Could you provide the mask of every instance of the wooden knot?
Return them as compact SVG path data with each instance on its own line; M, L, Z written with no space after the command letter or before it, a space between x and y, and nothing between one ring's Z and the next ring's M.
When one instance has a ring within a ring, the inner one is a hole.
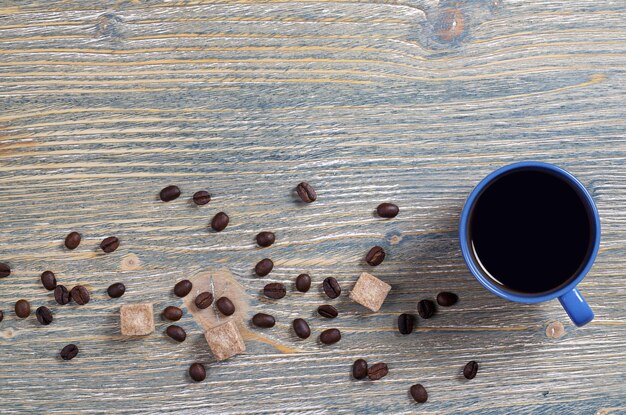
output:
M555 321L548 323L548 324L546 328L546 336L550 338L554 338L557 339L561 337L565 334L565 332L563 324L559 321Z
M122 259L120 263L120 269L123 271L127 271L138 270L142 269L142 265L140 260L137 255L132 253L125 255Z
M95 34L95 38L101 38L118 39L123 37L122 28L122 18L118 16L113 13L106 13L101 15L96 19Z
M458 9L449 8L442 11L440 15L437 18L434 24L434 30L438 38L444 41L449 42L454 41L464 33L465 27L465 21L463 13Z

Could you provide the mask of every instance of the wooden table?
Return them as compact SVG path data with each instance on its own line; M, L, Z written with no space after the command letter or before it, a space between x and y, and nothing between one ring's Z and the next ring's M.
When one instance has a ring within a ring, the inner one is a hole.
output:
M6 2L1 9L0 262L10 263L14 273L0 281L0 396L0 413L287 413L310 414L611 414L626 413L626 217L626 149L624 110L626 103L626 9L621 1L405 1L353 2L320 0L290 1L49 1ZM596 313L596 321L580 330L572 325L557 301L536 305L511 304L485 291L468 272L459 253L457 224L464 200L477 181L500 165L528 159L557 163L577 175L590 189L602 217L602 243L597 262L580 288ZM278 325L247 341L247 353L223 362L215 362L194 319L187 313L180 324L189 332L187 342L175 345L162 334L167 324L158 318L156 332L143 339L123 338L118 331L119 304L150 301L158 312L168 304L183 304L170 292L175 282L200 271L228 268L250 296L250 314L264 310L277 316ZM380 313L370 313L346 297L359 272L370 269L362 260L369 247L378 244L387 250L388 258L371 272L394 286ZM395 328L398 314L415 311L417 300L434 297L442 289L459 293L459 304L419 323L415 333L402 337ZM50 268L64 285L84 284L93 292L87 306L57 306L39 281L39 274ZM314 309L325 301L318 284L327 276L335 276L344 288L336 321L320 319ZM389 376L378 382L354 381L350 376L351 363L358 357L389 363ZM34 316L21 321L12 310L19 298L51 307L55 320L49 327L39 326ZM291 190L304 179L318 189L319 201L307 206L297 202ZM261 298L260 291L267 282L285 282L290 288L287 298L273 303ZM382 200L396 202L402 211L395 220L380 220L371 213ZM315 335L299 342L288 328L295 317L307 317ZM217 235L206 228L212 216L221 209L231 216L231 226ZM315 286L308 294L295 294L290 285L300 272L310 272ZM342 342L328 348L315 340L321 329L340 327ZM263 229L277 232L277 244L262 251L254 245L254 235ZM253 277L252 266L266 255L275 261L275 270L266 278ZM429 390L429 401L419 406L407 396L410 385L420 382ZM186 374L190 362L207 364L207 381L193 384ZM167 204L156 200L160 188L179 184L184 196ZM84 234L81 246L71 253L63 247L63 237L73 229ZM113 255L99 252L98 242L113 234L123 242ZM69 363L58 359L59 350L70 341L79 345L80 355ZM477 378L468 382L460 375L463 365L473 358L481 363ZM119 280L127 285L127 294L116 301L106 297L106 287ZM209 189L214 200L199 209L188 200L199 189Z

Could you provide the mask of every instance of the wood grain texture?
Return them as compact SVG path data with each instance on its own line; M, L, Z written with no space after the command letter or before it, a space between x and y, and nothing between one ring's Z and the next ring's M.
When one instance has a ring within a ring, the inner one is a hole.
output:
M6 314L0 325L0 413L131 413L464 414L626 414L626 216L626 138L624 134L626 94L626 10L623 1L448 1L408 0L360 2L338 0L48 1L0 2L0 260L12 265L13 275L0 281L0 307ZM478 181L499 165L529 159L553 162L570 170L588 186L600 209L603 237L597 262L580 287L596 314L596 321L583 329L574 328L556 301L538 305L512 304L487 293L469 274L459 253L457 226L464 199ZM209 268L229 268L251 297L250 312L272 312L279 322L267 332L271 341L286 346L280 350L263 341L247 341L247 353L217 364L211 356L199 327L187 313L179 323L188 331L187 341L175 345L162 334L167 324L158 320L156 333L138 341L120 336L117 315L120 303L154 302L155 310L183 303L170 292L176 281ZM369 271L362 258L375 243L387 249L387 260L372 272L394 287L380 312L370 313L347 298L348 289L362 271ZM396 316L443 289L459 293L459 304L419 323L415 334L402 337L395 328ZM92 301L85 306L57 306L39 283L39 274L49 268L69 287L79 282L92 290ZM307 295L294 292L274 303L259 295L266 282L291 283L300 272L310 272L315 286ZM334 322L315 317L315 308L325 301L318 284L330 274L339 280L346 293L334 302L341 314ZM19 321L10 310L19 297L51 306L56 320L42 328L33 317ZM390 375L375 383L351 380L350 364L357 358L389 363ZM295 201L292 188L304 179L318 190L318 202L305 206ZM298 341L289 329L292 318L307 317L314 333L309 341ZM371 212L382 201L395 201L402 210L395 220L378 220ZM207 230L211 217L221 209L231 216L231 225L219 235ZM344 338L336 346L323 346L314 339L328 327L340 327ZM166 205L156 200L159 190L170 183L180 185L184 196ZM197 361L207 363L207 381L195 384L187 378L188 364ZM429 390L429 402L418 406L409 399L408 388L419 381ZM277 232L277 244L262 250L254 246L254 235L263 229ZM277 264L268 278L253 277L253 264L267 255ZM120 249L108 256L97 251L98 242L112 234L122 239ZM80 248L70 253L62 247L64 236L74 229L84 235ZM80 356L69 362L60 361L58 351L70 341L80 345ZM460 377L463 365L471 359L480 361L479 375L469 383ZM192 193L207 188L214 199L202 208L189 203ZM108 285L119 280L128 286L123 298L112 300L105 295Z

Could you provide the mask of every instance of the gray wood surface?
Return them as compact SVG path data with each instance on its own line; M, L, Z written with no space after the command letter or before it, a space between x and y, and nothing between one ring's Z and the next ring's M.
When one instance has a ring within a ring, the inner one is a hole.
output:
M205 1L4 1L0 8L0 260L11 264L14 274L0 281L0 392L0 413L184 413L411 414L626 414L626 217L626 139L624 135L626 95L626 4L622 1L439 1L407 0L355 2L335 0ZM602 243L597 262L580 287L596 314L596 321L582 329L573 328L557 301L532 306L509 303L485 291L466 270L459 251L457 225L464 198L483 176L505 163L529 159L553 162L570 170L590 188L602 216ZM121 303L153 301L156 309L183 302L170 292L177 280L219 267L229 269L250 297L249 313L264 311L275 314L279 323L262 338L248 338L246 354L215 364L198 325L187 313L181 323L189 333L187 342L174 344L162 335L167 323L158 320L156 333L141 340L125 339L119 335L117 315ZM394 286L380 313L370 313L347 299L348 289L365 266L363 256L374 243L386 247L389 258L372 272ZM395 318L441 290L452 290L462 297L458 305L419 323L415 334L403 337L396 332ZM93 291L89 305L59 307L39 283L39 273L50 268L68 287L81 282ZM267 281L291 283L301 271L312 274L315 289L306 294L290 292L282 301L268 302L258 294ZM336 322L316 318L314 309L325 301L318 284L332 274L344 286ZM389 363L390 374L379 382L357 382L350 379L350 364L358 357ZM39 326L34 317L19 321L11 309L19 297L51 306L56 320L48 327ZM318 189L319 201L307 206L295 202L291 189L303 179ZM299 342L289 330L290 321L300 315L311 321L312 339ZM397 219L382 222L371 214L381 201L393 201L402 208ZM344 339L334 347L321 346L314 338L327 327L340 327ZM206 230L211 216L222 209L231 216L231 225L219 235ZM185 195L168 205L155 200L158 190L177 183ZM260 229L277 232L276 246L260 251L252 241ZM252 266L267 255L277 264L268 278L252 277ZM189 363L207 363L208 380L195 384L186 377ZM408 396L408 388L419 381L429 390L429 402L417 406ZM99 240L116 234L123 243L113 255L98 253ZM211 204L198 208L188 202L193 191L207 188L214 195ZM65 251L61 241L73 229L85 235L76 252ZM114 301L105 296L106 286L119 280L127 285L127 295ZM58 351L72 341L82 350L73 362L60 361ZM462 380L461 369L472 358L482 365L474 381Z

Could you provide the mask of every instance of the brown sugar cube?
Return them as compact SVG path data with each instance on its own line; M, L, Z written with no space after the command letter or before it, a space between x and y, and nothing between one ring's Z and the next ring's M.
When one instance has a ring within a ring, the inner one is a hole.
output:
M363 271L357 281L349 295L352 300L366 307L375 312L379 310L391 288L391 286L372 275Z
M153 313L153 305L150 303L140 303L138 304L126 304L120 306L120 323L122 335L133 336L137 336L146 335L154 332L155 328Z
M233 320L229 320L228 322L210 329L205 332L205 337L210 349L217 360L224 360L229 358L246 350L245 344L235 323Z

